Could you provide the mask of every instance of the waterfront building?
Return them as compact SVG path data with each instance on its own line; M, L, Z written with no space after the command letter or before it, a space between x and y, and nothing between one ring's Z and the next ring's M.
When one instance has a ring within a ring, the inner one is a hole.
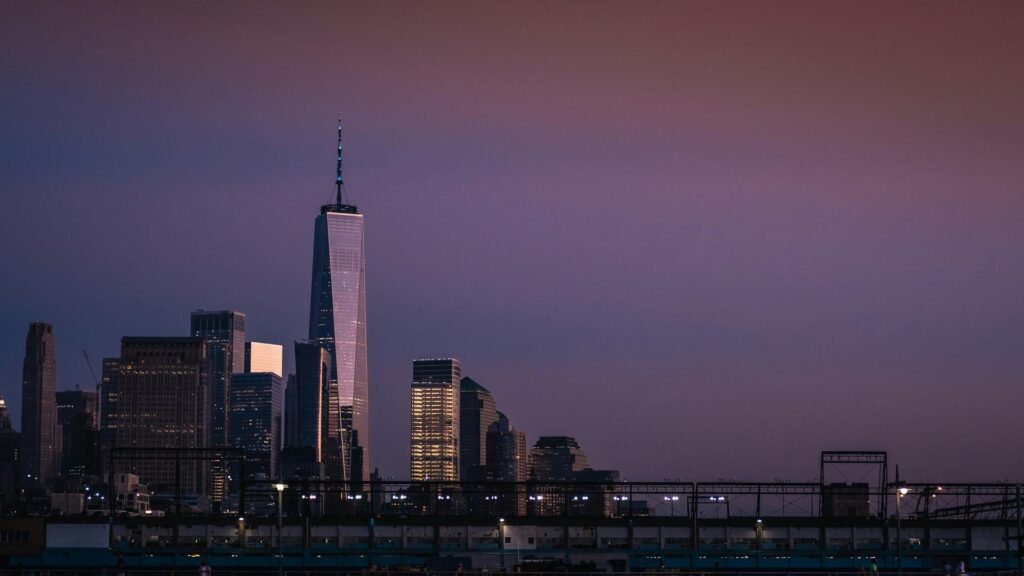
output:
M275 373L279 378L283 377L283 346L275 344L256 342L246 342L245 347L245 355L244 372L248 373L269 372Z
M566 436L541 436L529 453L529 478L532 483L527 499L528 513L539 515L555 515L565 513L567 506L566 494L555 486L559 483L572 482L577 472L587 468L586 456L574 438Z
M460 398L459 385L461 374L460 362L455 358L414 360L411 391L410 456L411 480L416 481L455 481L459 479L459 451L460 413L459 404Z
M524 484L528 479L528 452L525 433L512 427L506 415L497 411L497 420L489 426L486 437L486 479L491 482L514 483ZM525 514L526 495L520 491L513 485L504 486L499 494L500 504L500 513L509 516L519 516Z
M233 374L231 378L229 405L229 442L232 447L244 449L246 463L245 472L249 478L257 474L264 474L268 478L277 478L277 460L280 449L280 440L283 398L283 393L280 376L272 372L256 372L250 373Z
M208 390L209 366L205 339L197 337L123 337L121 343L121 358L104 360L104 372L101 387L101 451L107 464L111 448L205 448L209 446ZM190 459L181 461L178 467L173 459L131 459L130 455L122 454L113 463L113 473L137 473L141 482L157 489L173 489L176 480L180 480L182 491L200 495L208 494L207 466L204 462Z
M461 481L479 481L484 479L486 475L487 451L487 434L489 427L497 422L498 418L494 400L490 391L469 377L463 377L460 382L460 394L459 473Z
M529 454L529 480L544 482L565 482L572 481L575 473L587 467L587 459L585 454L573 437L565 436L542 436L536 442Z
M27 488L42 487L44 482L52 480L60 471L60 431L57 420L56 407L56 376L55 339L52 324L36 322L30 324L26 340L26 351L23 364L20 469L21 478Z
M345 479L358 482L369 477L369 438L364 234L364 218L355 205L348 204L343 181L341 127L339 121L336 185L336 197L334 202L322 206L315 222L309 325L309 341L323 347L331 355L330 376L338 390L337 411L339 419L343 474Z
M98 396L96 391L76 389L56 392L57 418L62 431L62 460L61 473L65 479L78 479L99 474Z

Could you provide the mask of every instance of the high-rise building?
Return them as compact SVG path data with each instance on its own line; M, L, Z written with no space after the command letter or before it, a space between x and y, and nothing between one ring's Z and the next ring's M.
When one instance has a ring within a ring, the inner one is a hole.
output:
M364 235L364 219L355 206L347 202L343 180L341 130L339 121L335 202L322 206L315 223L309 327L309 341L323 346L332 357L330 378L337 383L339 424L345 477L356 482L369 478L369 447L367 354Z
M6 513L17 508L19 491L18 484L19 479L20 449L20 434L12 428L11 421L4 398L0 395L0 513Z
M459 384L461 376L461 366L456 358L414 360L411 393L410 460L412 481L455 481L459 479L459 465L460 399Z
M489 426L486 436L486 479L491 482L518 483L519 489L514 485L504 485L490 488L493 491L497 491L500 496L499 508L494 513L519 516L526 513L526 495L521 488L528 479L528 451L525 433L512 427L506 415L497 411L497 420Z
M191 336L205 339L207 347L207 355L210 367L210 381L209 386L210 408L209 415L210 421L209 442L211 447L228 446L228 406L230 379L232 374L243 371L243 357L245 346L245 314L235 311L212 311L198 310L191 313Z
M204 448L209 446L208 390L209 366L205 339L197 337L123 337L121 343L121 358L104 360L104 371L100 394L101 414L101 448L105 464L112 448ZM207 464L186 458L177 465L174 459L131 459L129 454L121 454L114 464L114 473L136 473L142 482L157 490L172 489L179 478L183 492L208 495Z
M572 481L574 473L587 468L587 458L575 439L567 436L541 436L531 450L529 456L529 474L530 480L545 482L565 482Z
M232 447L245 450L246 468L246 475L265 474L267 478L277 478L277 461L280 445L283 393L280 376L273 372L252 372L232 375L231 379L229 404L230 408L229 429L229 439Z
M489 427L486 437L487 452L486 469L486 477L487 481L510 482L525 482L529 479L528 460L528 454L525 433L512 427L506 415L498 411L496 421Z
M53 478L59 473L60 461L60 436L56 410L56 378L55 339L52 325L41 322L30 323L26 344L26 351L23 366L22 395L22 424L20 457L21 477L28 487L41 487L42 483Z
M257 342L246 342L245 347L245 359L244 372L250 373L269 372L275 373L279 378L283 378L283 349L282 345Z
M286 425L289 429L288 436L289 447L309 447L315 449L317 462L323 462L329 449L330 427L331 419L329 403L331 395L331 357L327 350L316 344L296 342L294 346L296 374L289 384L287 403L290 417Z
M99 474L98 398L95 390L67 390L56 392L57 416L62 432L62 459L61 474L68 479L78 479Z
M463 377L460 382L460 430L459 439L460 457L459 461L460 479L464 481L481 481L486 477L487 449L487 433L490 426L498 421L498 417L493 397L487 389L469 377Z
M565 491L558 483L571 482L575 480L575 474L587 468L586 456L574 438L566 436L543 436L538 439L529 454L529 478L532 484L528 503L528 513L539 515L556 515L564 512L568 509ZM554 485L545 486L546 482Z

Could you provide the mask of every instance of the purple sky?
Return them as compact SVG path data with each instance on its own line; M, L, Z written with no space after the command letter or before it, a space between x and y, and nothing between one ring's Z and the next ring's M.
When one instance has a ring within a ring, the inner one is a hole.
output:
M407 477L408 389L414 357L455 355L532 442L541 434L574 435L595 467L620 468L628 479L812 479L821 449L886 449L907 480L1023 480L1024 462L1019 453L1024 354L1024 2L919 2L368 3L338 4L3 2L0 16L0 389L17 409L26 326L35 319L56 324L59 389L92 383L79 349L99 359L117 354L121 335L184 335L191 309L235 308L248 314L250 338L286 344L306 335L314 216L332 191L335 116L346 118L346 180L350 197L367 216L368 306L373 464L395 477Z

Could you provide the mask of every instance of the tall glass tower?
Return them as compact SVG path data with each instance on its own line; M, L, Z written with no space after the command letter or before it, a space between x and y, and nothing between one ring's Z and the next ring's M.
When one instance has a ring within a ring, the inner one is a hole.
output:
M332 355L331 378L337 385L339 429L330 432L339 439L344 478L356 483L369 479L368 396L364 238L364 219L355 206L347 203L343 182L342 163L341 128L339 121L336 190L335 202L323 205L315 222L309 333L309 342L322 346Z

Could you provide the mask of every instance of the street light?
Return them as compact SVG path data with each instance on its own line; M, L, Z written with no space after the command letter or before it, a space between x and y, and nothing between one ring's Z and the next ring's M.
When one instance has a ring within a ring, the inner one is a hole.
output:
M279 575L282 573L282 531L283 527L282 504L282 498L283 492L287 486L282 483L275 483L273 486L277 492L278 526L277 539Z
M663 500L670 503L671 516L674 516L674 508L675 504L679 499L679 495L674 495L670 496L664 496Z

